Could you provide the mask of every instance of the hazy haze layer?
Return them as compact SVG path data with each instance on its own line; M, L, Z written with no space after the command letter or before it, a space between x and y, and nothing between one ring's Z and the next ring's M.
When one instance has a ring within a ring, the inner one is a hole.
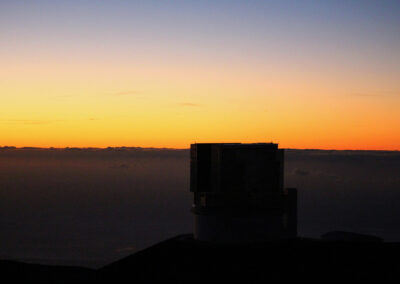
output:
M189 191L189 150L147 150L143 149L73 150L1 149L0 157L0 258L12 258L52 263L98 266L178 234L191 232L191 195ZM397 205L400 200L400 152L291 150L285 150L285 185L299 188L299 235L317 237L328 230L346 230L379 235L388 240L400 241L400 209Z

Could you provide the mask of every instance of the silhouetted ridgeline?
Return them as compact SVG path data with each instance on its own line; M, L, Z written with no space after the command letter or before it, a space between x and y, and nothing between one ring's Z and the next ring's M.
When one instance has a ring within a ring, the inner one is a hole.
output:
M165 157L181 157L189 154L187 149L152 148L132 147L119 147L97 148L79 148L75 147L55 148L23 147L19 148L12 146L4 146L0 148L0 155L3 157L20 157L24 158L37 157L79 157L96 158L119 157L123 156L126 157L156 157L160 158Z
M307 239L296 239L247 244L222 244L193 241L192 235L183 235L160 243L97 270L91 270L82 268L41 266L7 262L0 262L3 277L11 277L15 283L29 283L36 280L42 283L298 283L347 283L394 282L400 280L400 261L398 257L400 250L400 243L322 241Z
M16 261L0 260L0 268L1 282L4 283L72 283L94 283L95 275L95 271L91 269L79 267L74 267L52 266L19 262Z

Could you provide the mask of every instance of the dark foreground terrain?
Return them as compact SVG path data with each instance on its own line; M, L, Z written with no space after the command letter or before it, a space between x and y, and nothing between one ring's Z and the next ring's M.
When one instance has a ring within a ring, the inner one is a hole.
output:
M0 261L2 279L9 279L1 283L80 283L233 283L292 283L300 281L311 283L361 283L365 282L388 283L400 280L400 243L331 241L304 239L299 239L237 245L197 242L193 241L191 234L173 238L160 243L96 270L74 267L48 266L7 261Z

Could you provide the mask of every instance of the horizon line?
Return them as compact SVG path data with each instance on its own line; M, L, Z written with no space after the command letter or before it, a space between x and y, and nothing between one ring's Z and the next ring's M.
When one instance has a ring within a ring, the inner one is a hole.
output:
M96 147L89 146L79 147L73 147L69 146L63 147L54 147L52 146L48 147L26 146L19 146L21 147L15 146L4 145L0 146L0 150L101 150L124 149L138 149L161 150L190 150L190 148L182 148L160 147L153 147L131 146L118 146ZM279 148L286 150L292 150L315 151L366 151L387 152L400 152L400 149L391 150L379 149L349 149L317 148L292 148Z

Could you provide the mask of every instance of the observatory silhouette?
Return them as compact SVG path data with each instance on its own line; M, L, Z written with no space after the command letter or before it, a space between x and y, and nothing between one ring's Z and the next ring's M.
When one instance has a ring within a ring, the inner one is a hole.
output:
M284 189L284 149L278 149L278 144L268 143L243 144L238 143L202 143L191 145L191 178L190 189L194 194L194 201L192 207L192 211L194 215L194 239L203 241L244 242L261 241L270 239L293 238L297 236L297 190L293 188Z

